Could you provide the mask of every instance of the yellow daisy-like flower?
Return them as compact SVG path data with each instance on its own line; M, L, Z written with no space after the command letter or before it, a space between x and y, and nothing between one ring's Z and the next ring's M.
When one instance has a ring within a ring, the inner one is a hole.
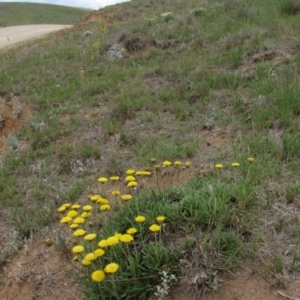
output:
M135 220L136 222L141 223L145 221L146 219L144 216L140 215L136 217Z
M81 215L81 217L85 219L91 216L91 212L84 211Z
M105 204L109 204L109 203L108 199L100 197L99 197L97 201L97 203Z
M86 233L86 231L82 229L76 229L78 230L74 231L73 235L76 237L80 237L85 235Z
M120 195L120 191L118 190L113 190L112 193L112 195L116 196Z
M93 202L97 202L97 201L100 196L99 195L95 195L88 198Z
M129 234L124 234L120 237L120 241L124 243L129 243L133 241L133 237Z
M157 164L159 165L155 165L154 167L156 171L160 170L161 166L162 165Z
M163 223L165 219L165 217L163 216L158 216L157 218L156 216L156 221L159 223Z
M81 264L84 266L88 266L92 264L92 261L84 259L81 261Z
M61 213L64 213L67 209L67 207L63 206L60 207L56 210Z
M94 251L95 258L103 256L105 253L105 251L103 249L99 248Z
M68 208L72 205L70 203L66 203L61 206Z
M163 162L163 165L167 167L167 166L171 166L173 164L169 161L167 160Z
M96 282L102 282L105 278L105 273L101 270L97 270L95 271L91 274L91 276L92 280Z
M93 253L89 253L85 255L84 260L88 260L91 261L95 260L95 254Z
M137 233L137 229L135 228L129 228L126 232L129 234L133 235L133 234Z
M250 163L252 163L256 160L252 157L248 157L250 158L247 158L247 161Z
M119 176L113 176L109 178L111 179L109 180L114 181L118 181L119 180Z
M62 218L60 222L61 223L65 224L70 222L72 219L73 218L67 216L63 218Z
M151 163L156 163L157 159L156 158L152 158L150 159Z
M190 168L191 164L190 162L186 162L185 164L186 168Z
M129 183L128 181L127 187L135 187L139 184L135 181L130 181Z
M131 169L127 169L129 170L126 170L126 174L129 175L131 175L135 173L135 170Z
M181 162L179 161L175 161L174 164L177 168L178 167L181 165Z
M79 224L74 224L74 223L70 225L69 228L73 230L77 229L79 226Z
M88 205L87 205L82 208L82 209L87 212L91 211L93 208L92 206Z
M77 216L78 216L78 215L77 211L73 210L71 210L67 213L67 217L73 218Z
M126 194L124 195L122 195L121 198L123 201L128 201L132 199L132 195Z
M130 175L126 177L125 180L126 182L135 181L136 180L134 176Z
M106 183L108 180L108 179L104 177L101 177L97 179L99 183L100 182L102 184Z
M75 245L72 249L72 252L75 254L79 254L83 252L85 250L83 246L79 245L76 246Z
M113 236L112 236L108 238L107 237L107 242L108 246L113 246L118 244L119 243L119 239L117 237Z
M96 238L96 234L94 233L90 234L86 234L88 235L84 236L84 240L88 241L92 241Z
M100 206L100 210L102 211L106 211L110 210L110 205L106 204L104 204Z
M221 164L217 164L216 163L215 168L220 169L224 168L223 167L223 165Z
M75 204L70 207L73 209L79 209L81 206L79 204Z
M150 226L149 229L149 230L153 232L157 232L161 230L161 226L156 224L154 224Z
M240 166L241 165L237 162L233 162L235 163L232 163L232 167L236 168Z
M121 233L116 233L115 236L119 241L122 235Z
M139 171L135 173L135 175L140 176L151 176L151 172L147 171Z
M78 224L83 224L85 221L85 219L81 217L78 217L74 219L73 222L73 223Z
M119 270L119 265L116 263L111 263L107 265L106 266L104 269L105 272L109 274L113 274L113 273L117 272L118 268Z
M104 248L108 246L107 240L103 239L104 240L100 240L98 244L98 245L100 248Z

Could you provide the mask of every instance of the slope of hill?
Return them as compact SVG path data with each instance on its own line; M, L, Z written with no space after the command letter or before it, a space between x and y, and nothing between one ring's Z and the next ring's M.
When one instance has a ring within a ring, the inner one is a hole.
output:
M300 154L300 26L300 3L295 0L210 0L135 0L90 13L72 28L56 33L45 39L0 52L0 128L2 136L0 174L0 259L3 276L0 299L22 294L22 299L65 299L67 294L74 299L153 299L155 292L161 300L167 295L176 300L203 299L299 299L300 258L300 176L299 172ZM66 277L65 270L74 276Z
M80 20L86 14L91 11L90 9L76 8L56 5L33 3L18 3L0 2L0 27L14 26L19 25L44 24L74 24Z

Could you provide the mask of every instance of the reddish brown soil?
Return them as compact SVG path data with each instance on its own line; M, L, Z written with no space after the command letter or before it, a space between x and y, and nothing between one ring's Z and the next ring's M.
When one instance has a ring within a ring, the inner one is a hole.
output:
M0 150L3 154L5 143L5 138L12 132L16 132L20 130L26 123L30 114L30 110L28 105L20 99L16 97L9 97L6 99L0 97L0 117L2 121L0 121Z

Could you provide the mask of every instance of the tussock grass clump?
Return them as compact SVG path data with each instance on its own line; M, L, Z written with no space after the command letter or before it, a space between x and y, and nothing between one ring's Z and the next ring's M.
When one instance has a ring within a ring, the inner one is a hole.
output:
M65 215L61 219L61 223L67 224L76 241L72 249L74 260L79 261L83 267L79 280L87 299L126 299L140 297L146 299L154 294L161 296L168 294L170 286L178 281L183 273L190 278L195 275L194 269L185 266L196 264L207 279L199 284L196 290L200 293L216 287L218 269L227 268L235 264L236 259L243 248L245 240L243 234L249 231L252 221L248 213L255 205L254 188L249 182L253 176L251 168L255 158L248 158L248 162L241 164L235 161L225 172L223 164L217 164L209 177L202 181L194 179L181 186L179 182L191 172L191 162L183 164L179 161L171 162L167 160L158 165L155 159L151 160L152 166L139 172L129 168L123 176L98 177L99 193L89 195L90 205L65 203L57 210ZM162 181L168 184L170 188L162 189Z
M282 14L289 15L297 15L300 11L300 2L297 0L279 0L278 3L279 10Z

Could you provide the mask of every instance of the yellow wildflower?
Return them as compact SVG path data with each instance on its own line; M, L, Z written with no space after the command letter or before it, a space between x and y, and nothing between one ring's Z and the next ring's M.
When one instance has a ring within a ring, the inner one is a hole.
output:
M81 206L79 204L75 204L70 207L73 209L79 209Z
M163 165L166 166L170 166L173 164L169 161L167 160L163 162Z
M78 216L78 215L77 211L73 210L71 210L67 213L67 217L73 218L77 216Z
M163 216L158 216L157 218L156 216L156 221L159 223L163 223L165 219L165 217Z
M134 176L130 175L126 177L125 180L126 182L135 181L136 180Z
M99 197L97 201L97 203L105 204L109 204L109 203L108 199L100 197Z
M114 181L118 181L119 180L119 176L113 176L109 178L111 179L109 180Z
M113 195L115 196L120 195L120 191L118 190L113 190L112 192L112 196Z
M247 161L250 163L252 163L256 160L252 157L248 157L250 158L247 158Z
M103 256L105 253L105 251L103 249L99 248L94 251L95 258Z
M108 238L107 237L107 242L108 246L113 246L119 243L119 241L117 237L113 236L112 236Z
M73 218L67 216L63 218L62 218L60 222L61 223L65 223L63 224L68 223L72 220L72 219Z
M151 176L151 172L147 171L137 171L135 174L135 175L140 176Z
M123 234L117 233L116 232L115 236L119 241L120 239L122 235Z
M150 226L149 229L149 230L153 232L157 232L161 230L161 229L160 225L154 224Z
M73 235L76 237L80 237L85 235L86 233L86 231L82 229L76 229L78 230L74 231Z
M124 234L120 237L120 241L126 243L132 242L133 241L133 237L129 234Z
M128 169L126 172L127 175L131 175L135 173L135 170L132 169Z
M70 225L69 228L73 230L77 229L79 226L79 224L74 224L74 223Z
M223 167L223 165L221 164L217 164L216 163L215 168L220 169L224 168Z
M78 246L74 246L72 249L72 251L74 254L78 254L83 252L84 251L84 247L80 245L76 245Z
M107 240L103 239L104 240L100 240L98 244L98 245L100 248L104 248L108 246Z
M127 233L132 235L136 233L137 231L137 229L132 227L133 228L130 228L126 231Z
M104 204L100 206L100 210L102 211L106 211L110 210L110 205L106 204Z
M174 164L177 168L178 167L181 165L181 162L179 161L175 161Z
M106 266L104 269L105 272L111 274L115 273L119 269L119 265L116 263L111 263L107 265Z
M186 162L185 164L186 168L190 168L191 164L190 162Z
M91 212L84 211L81 215L81 217L85 219L91 216Z
M95 271L91 274L91 276L92 280L96 282L102 282L105 278L105 273L101 270L97 270Z
M233 162L235 163L232 163L232 167L236 168L240 166L241 165L237 162Z
M132 195L126 194L124 195L122 195L121 198L123 201L128 201L132 199Z
M144 216L140 215L136 217L135 220L136 222L141 223L145 221L146 219Z
M135 187L139 184L135 181L130 181L129 183L128 181L127 187Z
M92 261L84 259L81 261L81 262L83 266L88 266L92 264Z
M91 211L93 208L92 206L88 205L87 205L82 208L82 209L87 212Z
M56 210L61 213L64 213L67 209L67 207L63 206L60 207Z
M100 182L102 184L106 183L108 180L108 179L104 177L101 177L97 179L99 183Z
M74 219L73 222L73 223L78 224L83 224L85 221L85 219L81 217L78 217Z
M88 241L92 241L96 238L96 234L94 233L90 234L86 234L88 235L84 236L84 240Z

